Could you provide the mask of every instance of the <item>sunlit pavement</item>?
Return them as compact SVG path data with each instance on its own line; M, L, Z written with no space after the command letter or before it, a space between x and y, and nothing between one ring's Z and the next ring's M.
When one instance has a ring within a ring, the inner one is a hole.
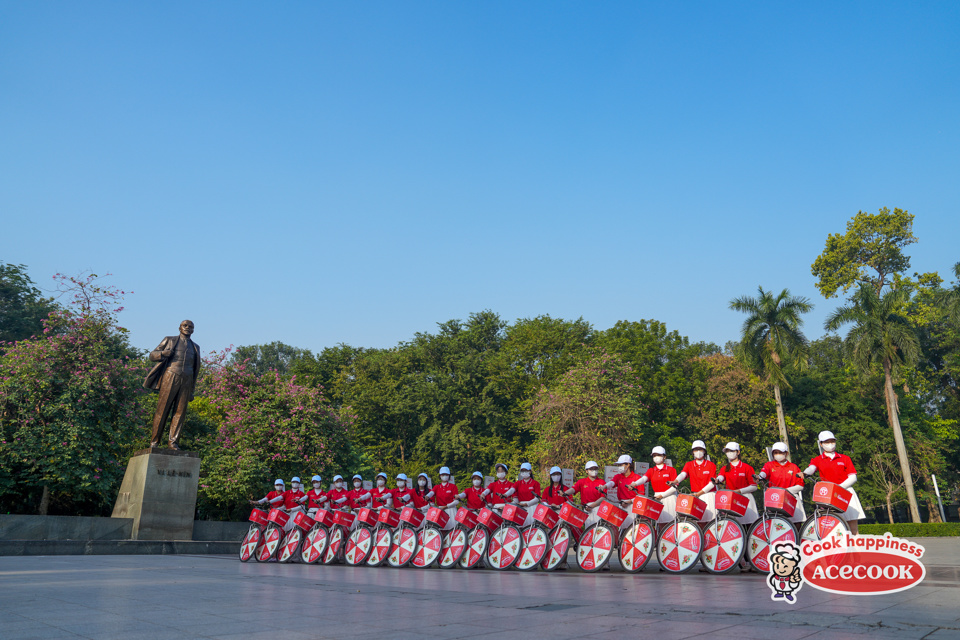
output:
M668 640L693 637L780 640L803 638L960 638L960 539L924 539L928 577L920 586L895 595L862 597L838 596L803 587L794 606L772 602L763 575L753 574L715 576L699 573L673 577L659 572L655 562L639 575L626 575L616 568L593 575L572 571L552 573L361 568L244 563L227 556L73 556L0 558L0 638L7 640L34 638L148 639L187 638L268 638L280 640L307 638L512 638L599 638Z

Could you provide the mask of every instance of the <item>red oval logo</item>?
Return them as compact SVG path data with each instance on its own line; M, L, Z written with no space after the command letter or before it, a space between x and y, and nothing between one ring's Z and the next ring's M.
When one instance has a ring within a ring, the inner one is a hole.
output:
M925 578L925 566L915 559L880 551L850 550L842 547L838 552L815 558L803 564L802 573L804 580L813 587L830 592L854 595L883 594L901 591L914 586Z

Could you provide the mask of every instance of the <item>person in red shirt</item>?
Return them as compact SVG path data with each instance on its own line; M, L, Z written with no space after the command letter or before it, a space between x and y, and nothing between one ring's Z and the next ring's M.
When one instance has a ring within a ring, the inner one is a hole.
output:
M833 433L829 431L821 431L818 437L819 442L823 452L811 460L810 465L802 472L807 476L812 476L814 472L819 472L821 479L828 482L832 482L851 492L851 498L847 510L843 515L853 535L858 533L858 520L866 517L853 485L857 479L857 473L852 461L847 455L836 453L836 439Z
M349 497L353 509L368 508L372 507L372 495L370 490L363 488L363 480L361 474L355 474L352 479L353 489L349 491Z
M802 473L797 465L788 461L788 448L784 442L775 442L771 449L774 460L766 463L758 474L760 478L767 480L769 488L782 488L786 489L797 498L796 510L790 521L796 523L801 523L806 519L801 495L804 484Z
M695 440L691 447L693 460L687 462L680 473L672 484L676 486L689 477L691 493L705 502L707 506L699 522L707 522L715 519L715 486L713 481L717 473L716 465L711 461L707 459L705 445L702 440Z
M533 524L533 514L535 507L541 500L541 484L532 478L532 466L528 461L521 464L518 478L514 485L516 492L513 496L517 502L518 506L524 509L527 515L523 526L528 526Z
M343 477L339 474L334 476L333 489L330 490L327 495L331 505L333 508L348 511L352 508L352 504L350 500L349 493L344 487Z
M642 483L642 477L634 471L634 462L631 456L623 453L617 460L619 471L606 485L608 489L616 488L616 499L622 508L626 509L630 514L632 507L632 502L634 498L641 494L642 490L638 492L638 488ZM623 531L634 525L634 518L628 516L619 527Z
M250 505L265 505L271 508L283 508L285 493L285 482L281 479L276 479L274 487L274 491L269 492L264 498L256 501L251 500Z
M307 501L308 514L312 519L317 512L328 500L326 493L322 491L322 478L318 475L314 475L311 480L313 488L306 493Z
M517 492L513 482L506 480L508 468L504 463L496 463L495 469L496 480L492 482L485 490L484 497L488 505L494 509L501 510L505 504L512 501L511 497Z
M443 530L452 530L456 523L454 519L456 514L459 502L458 497L459 492L457 486L451 482L451 474L448 467L444 466L439 469L440 483L433 486L434 498L437 507L444 509L449 519Z
M550 485L541 491L542 501L551 507L558 510L561 506L569 500L567 493L568 487L562 484L562 471L560 467L555 466L550 469Z
M426 513L431 505L435 494L434 493L431 486L432 482L429 476L425 473L421 472L418 477L416 486L413 491L413 506Z
M465 489L462 493L458 494L458 498L465 501L465 507L475 512L479 510L485 506L483 497L485 491L483 487L484 477L481 472L475 471L472 475L471 482L471 486Z
M724 485L723 488L744 495L749 499L745 514L737 519L746 531L759 517L754 496L752 494L756 491L757 486L754 480L754 470L751 466L740 460L740 447L738 443L728 442L723 450L728 462L719 472L717 480Z
M377 474L375 481L375 486L371 491L371 501L374 508L392 508L393 504L392 491L386 488L387 476L385 473L381 472Z
M293 477L291 481L291 488L284 492L284 508L289 512L301 508L306 499L306 494L302 491L301 482L299 477Z
M573 486L565 492L568 496L579 492L582 507L589 512L584 527L587 528L599 520L597 513L600 505L606 498L605 493L607 489L606 483L603 479L598 477L599 467L597 463L591 460L586 463L585 468L587 476L576 481Z
M402 473L396 476L396 487L392 491L393 505L398 509L408 506L413 506L413 490L407 487L408 477Z
M651 452L653 464L640 480L640 484L649 483L654 493L653 498L663 503L663 509L658 520L660 524L673 522L676 517L676 497L677 489L670 485L675 482L677 477L676 469L665 464L665 449L661 446L655 446Z

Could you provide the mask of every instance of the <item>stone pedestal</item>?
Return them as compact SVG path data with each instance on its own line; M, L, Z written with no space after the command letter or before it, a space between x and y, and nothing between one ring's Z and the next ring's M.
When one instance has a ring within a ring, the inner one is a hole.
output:
M156 448L149 448L137 452L129 461L112 515L115 518L133 518L132 540L192 540L200 464L198 453Z

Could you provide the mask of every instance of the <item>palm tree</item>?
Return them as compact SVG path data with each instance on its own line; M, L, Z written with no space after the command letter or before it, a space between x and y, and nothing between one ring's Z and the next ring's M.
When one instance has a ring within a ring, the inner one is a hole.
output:
M730 301L730 309L749 314L742 327L740 347L737 355L769 384L773 386L776 401L777 415L781 441L789 446L781 396L781 388L791 389L784 373L784 363L791 363L801 370L806 367L807 341L800 329L803 323L801 315L810 311L814 307L807 298L791 296L788 289L783 289L777 297L758 286L759 298L744 296Z
M881 366L884 374L884 387L887 416L893 433L913 521L919 524L920 520L909 463L899 420L898 396L894 390L893 379L896 372L902 366L913 366L920 358L920 345L914 328L909 319L900 312L909 300L909 292L904 289L893 289L881 296L870 286L861 286L851 299L852 304L838 309L826 319L825 328L833 332L846 323L854 323L845 340L846 348L854 366L864 376L869 375L877 365Z

